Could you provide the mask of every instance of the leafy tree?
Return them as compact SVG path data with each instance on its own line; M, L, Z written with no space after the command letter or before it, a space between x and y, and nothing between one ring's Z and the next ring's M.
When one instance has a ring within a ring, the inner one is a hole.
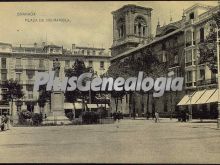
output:
M82 60L76 59L75 63L74 64L71 69L66 70L66 74L64 74L68 77L72 77L73 76L78 77L82 74L88 72L92 72L91 68L85 66L84 62ZM88 97L89 93L86 91L87 92L81 91L76 88L74 91L66 91L65 95L65 99L70 102L73 102L77 100L77 99L81 99L83 100L83 104L85 108L85 101Z
M200 56L200 63L207 63L211 71L215 74L217 73L217 59L216 52L217 46L216 42L217 38L217 33L216 28L220 29L220 12L217 12L217 13L213 15L213 20L211 21L210 32L207 36L204 42L200 44L199 48ZM220 32L219 33L220 35Z
M24 94L22 90L22 85L19 84L18 81L11 79L6 81L5 81L3 85L2 86L2 87L7 89L7 91L6 91L4 96L6 97L4 99L8 100L6 101L11 101L11 114L13 118L14 114L13 109L13 104L15 100L20 99L24 96Z
M111 64L108 71L108 76L112 77L115 79L118 77L123 77L125 80L129 77L137 77L139 71L143 71L144 75L144 77L149 77L156 78L159 76L165 75L167 72L168 67L166 63L161 63L156 55L153 54L150 48L146 48L148 49L141 50L141 56L137 56L135 59L135 56L131 56L126 58L122 61L117 61ZM129 106L130 104L130 112L132 111L134 119L135 117L135 106L131 111L131 106L134 102L134 97L133 99L134 92L116 91L111 92L111 94L115 101L116 106L116 110L117 112L118 100L120 99L126 94L130 94ZM138 92L142 95L146 93L148 95L147 104L148 105L149 103L149 96L152 91L145 92L143 91ZM147 113L148 111L148 106L147 107Z
M51 102L51 92L50 91L46 91L46 85L42 85L44 86L40 86L39 91L38 104L41 110L40 110L42 113L42 110L45 106L47 101L48 103L48 100L50 104Z

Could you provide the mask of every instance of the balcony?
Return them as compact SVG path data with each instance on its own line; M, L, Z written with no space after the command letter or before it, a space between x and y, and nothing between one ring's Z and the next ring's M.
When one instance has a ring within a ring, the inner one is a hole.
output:
M185 47L194 46L195 46L196 42L194 39L192 43L192 41L189 41L185 43Z
M35 65L26 65L26 70L35 70Z
M192 87L193 86L193 82L187 82L185 83L186 87Z
M197 81L197 86L205 86L216 85L218 82L217 78L212 79L202 80Z
M29 85L34 85L34 82L36 81L32 80L26 80L26 84Z
M22 70L23 69L23 65L15 65L15 69L18 70Z
M21 80L15 80L19 83L18 84L22 85L23 83L23 81Z
M36 69L39 71L43 71L47 70L45 66L38 66Z

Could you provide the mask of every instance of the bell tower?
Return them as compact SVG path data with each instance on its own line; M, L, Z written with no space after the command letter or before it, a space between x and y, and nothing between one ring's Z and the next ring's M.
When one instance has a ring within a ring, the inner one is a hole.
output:
M116 56L121 53L138 46L140 44L138 43L148 42L148 40L151 36L151 14L152 8L147 8L130 4L131 5L126 5L121 8L117 10L112 12L113 18L113 44L111 48L112 54L112 56Z

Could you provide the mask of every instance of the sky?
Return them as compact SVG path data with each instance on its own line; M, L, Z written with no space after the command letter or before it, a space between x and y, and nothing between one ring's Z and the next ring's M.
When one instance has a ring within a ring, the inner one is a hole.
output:
M172 16L173 21L177 21L181 19L183 10L191 6L196 3L199 3L216 6L218 1L143 1L108 1L103 2L99 1L69 2L51 2L0 2L0 18L1 22L0 27L0 42L10 43L14 45L23 44L30 44L46 42L49 44L53 44L62 45L66 48L70 49L72 44L80 46L102 47L108 50L112 44L113 29L112 31L113 24L113 20L111 12L116 10L127 4L135 4L140 6L153 8L152 15L152 32L154 36L157 23L159 18L161 26L170 22L170 17ZM55 19L53 18L66 20L65 22L59 21L48 21L48 19ZM30 21L32 20L37 20L37 22ZM32 15L23 15L28 13ZM38 22L43 21L45 22Z

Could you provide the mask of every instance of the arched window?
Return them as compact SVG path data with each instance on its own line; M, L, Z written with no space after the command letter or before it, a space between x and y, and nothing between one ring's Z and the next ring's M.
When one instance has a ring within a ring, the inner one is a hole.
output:
M120 38L124 37L126 33L125 30L125 20L122 18L120 18L117 22L118 36Z
M145 37L146 36L146 32L147 24L144 18L140 16L136 17L134 24L134 34L139 35L137 36Z

